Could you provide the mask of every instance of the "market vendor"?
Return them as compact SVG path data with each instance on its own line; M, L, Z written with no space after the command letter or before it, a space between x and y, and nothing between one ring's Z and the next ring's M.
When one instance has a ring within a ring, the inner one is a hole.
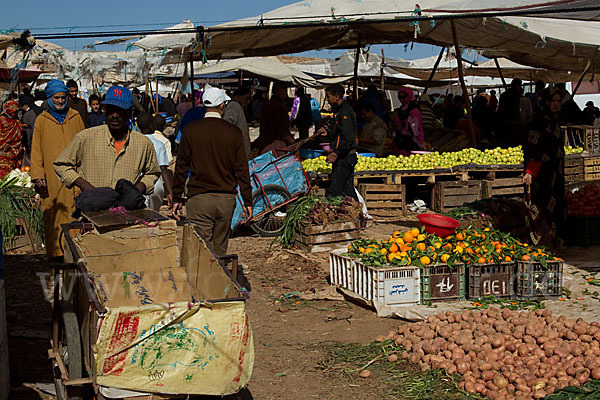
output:
M133 183L142 194L151 194L160 172L157 162L157 158L153 145L143 134L131 130L130 121L132 114L132 95L129 89L118 86L114 86L108 89L103 105L107 124L87 129L77 134L58 158L54 162L54 168L61 182L69 188L76 186L83 191L99 187L115 188L118 180L125 179Z
M375 112L373 105L367 102L362 105L361 115L366 123L359 138L358 149L359 152L368 152L376 154L377 157L382 157L387 137L387 126L383 121Z
M565 140L559 117L562 99L562 93L556 88L552 87L544 90L538 101L538 108L533 118L527 144L524 149L525 174L522 182L530 186L531 203L529 207L530 214L527 219L526 224L530 231L531 242L536 246L540 245L547 246L553 251L561 244L558 235L566 217L566 210L564 198L564 146Z
M70 107L67 97L69 89L62 81L53 79L47 83L45 90L48 101L48 110L41 113L37 118L34 126L31 155L31 178L42 198L42 206L46 251L49 258L61 257L62 253L59 246L60 226L71 221L71 216L75 208L75 198L77 193L61 184L53 168L53 162L63 151L75 136L85 128L83 120L78 112Z
M356 193L354 188L353 179L354 170L357 163L357 156L356 152L357 144L357 127L356 116L353 109L344 98L344 87L340 84L335 84L326 88L326 94L327 100L332 107L335 114L335 125L330 132L323 128L318 131L323 135L327 135L330 140L333 151L327 155L327 161L332 164L332 169L330 185L326 193L327 197L347 196L357 199Z

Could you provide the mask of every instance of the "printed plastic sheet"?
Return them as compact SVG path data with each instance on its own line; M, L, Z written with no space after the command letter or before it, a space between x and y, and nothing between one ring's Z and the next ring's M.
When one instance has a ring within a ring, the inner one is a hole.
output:
M123 307L109 309L101 325L96 347L97 384L121 389L170 394L187 394L224 395L236 393L248 383L252 372L254 360L254 350L251 330L243 301L201 304L179 303L150 305L142 307Z

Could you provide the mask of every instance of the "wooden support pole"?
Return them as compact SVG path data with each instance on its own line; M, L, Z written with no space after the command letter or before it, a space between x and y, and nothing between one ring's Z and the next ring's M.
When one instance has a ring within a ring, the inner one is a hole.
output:
M471 104L469 96L466 85L464 80L462 58L457 35L456 28L454 20L450 20L456 56L457 61L458 69L459 80L462 88L463 96L467 110L468 124L472 143L475 147L477 145L474 130L472 115Z
M189 60L190 58L190 80L189 78L190 84L190 92L193 96L194 92L194 77L193 58L193 45L190 49ZM194 102L194 107L195 105L195 100Z
M584 70L579 78L576 86L572 92L572 97L574 97L578 90L585 76L585 75L589 70L591 66L591 60L588 60L588 62Z
M494 61L500 77L505 90L509 89L508 88L508 86L503 75L503 73L500 66L498 61L496 57L494 57Z
M159 82L157 78L156 80L156 94L155 109L155 113L158 113L159 111Z
M359 100L358 99L358 71L359 59L361 46L361 42L359 39L357 46L355 54L354 73L354 77L353 96L355 101Z
M445 49L446 48L442 47L439 54L437 59L434 65L430 75L428 79L428 83L432 81L435 74L443 56ZM425 87L423 93L424 94L426 94L428 90L428 87Z
M385 61L385 55L383 47L381 50L381 54L382 56L380 69L381 81L381 91L384 92L385 90L385 73L384 69Z

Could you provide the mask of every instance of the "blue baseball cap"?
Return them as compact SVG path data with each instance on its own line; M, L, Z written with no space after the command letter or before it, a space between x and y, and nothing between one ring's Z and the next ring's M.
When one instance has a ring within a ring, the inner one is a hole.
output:
M113 105L126 110L132 108L132 95L131 91L127 88L120 86L112 86L107 91L105 99L102 104L105 105Z

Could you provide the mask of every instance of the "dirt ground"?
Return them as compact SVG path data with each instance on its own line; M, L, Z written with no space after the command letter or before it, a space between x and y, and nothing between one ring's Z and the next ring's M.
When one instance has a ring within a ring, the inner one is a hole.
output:
M368 379L341 379L339 374L326 372L322 367L327 356L326 346L333 343L352 343L367 344L377 336L397 328L404 321L388 318L378 318L373 311L343 300L305 300L303 294L320 293L330 287L328 283L329 267L327 253L309 254L296 250L283 250L269 238L261 238L249 232L242 232L230 240L230 253L239 255L247 281L242 281L250 288L250 299L247 304L253 331L256 356L253 375L243 399L321 399L340 400L350 398L360 400L388 398L388 387L374 376ZM55 397L44 393L39 389L52 385L52 371L47 355L51 308L43 290L39 274L49 273L50 269L43 256L19 255L5 255L10 365L12 390L11 399L52 399ZM576 265L566 267L564 282L570 293L561 300L545 301L546 307L556 313L579 317L592 321L600 321L600 297L593 295L594 287L588 284L589 273L575 266L600 271L600 247L567 248L562 255L567 263ZM399 226L394 224L370 223L362 236L383 239ZM470 307L469 301L453 304L455 308ZM335 291L329 290L328 296L338 296Z

